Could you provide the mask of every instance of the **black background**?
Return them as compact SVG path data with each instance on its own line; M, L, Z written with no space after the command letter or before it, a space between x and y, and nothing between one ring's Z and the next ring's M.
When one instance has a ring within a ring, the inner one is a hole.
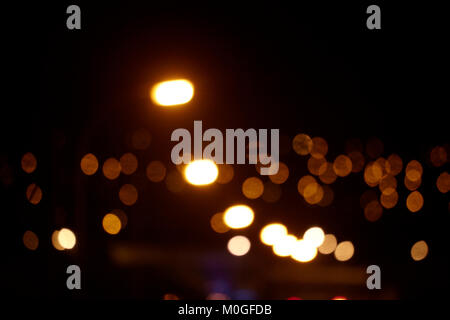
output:
M436 5L378 3L382 11L382 30L368 30L365 25L367 3L276 4L272 3L170 4L162 6L151 2L93 3L79 2L82 12L82 30L67 30L65 10L70 3L43 3L6 5L2 11L4 97L1 128L2 156L14 170L14 184L1 190L3 227L6 238L6 281L8 292L15 296L131 297L160 299L165 292L177 292L182 298L205 298L204 284L217 277L236 287L252 272L254 279L247 284L255 293L254 298L281 299L299 292L293 285L270 283L265 270L275 259L268 248L254 247L254 257L238 262L230 261L223 249L227 240L209 229L209 216L226 207L230 201L242 201L239 184L216 187L200 191L190 190L179 197L169 194L163 185L155 186L146 181L144 171L129 180L144 190L145 199L129 211L130 225L120 236L120 240L153 245L176 253L190 248L214 253L216 263L206 263L200 267L201 285L188 286L179 279L182 270L193 268L189 265L139 267L125 270L111 263L107 250L116 239L106 236L100 226L101 217L109 210L120 206L120 202L112 196L125 180L108 182L100 176L88 177L80 175L79 162L84 153L93 152L101 159L131 151L125 137L139 127L147 127L153 136L151 151L137 154L142 164L154 159L170 161L170 133L179 126L192 130L194 120L202 120L205 128L280 128L281 134L290 139L301 131L328 140L332 157L344 152L345 140L356 137L365 140L375 135L384 142L386 155L396 152L406 159L416 159L425 163L430 147L448 142L448 33L443 9ZM261 213L257 226L245 232L256 240L258 229L275 216L289 224L298 234L316 222L340 238L352 240L360 251L350 263L361 265L377 264L381 266L385 283L396 292L398 298L440 297L440 290L448 287L448 196L438 193L434 184L440 170L427 166L421 191L426 199L421 215L412 215L402 203L373 225L366 222L359 207L359 196L366 188L360 175L336 182L336 199L332 208L314 211L295 201L297 180L306 173L306 161L292 152L282 158L292 169L283 198L275 205L254 204L255 211ZM184 109L167 111L153 106L148 98L148 87L157 81L178 75L192 80L196 87L195 99ZM66 225L77 230L80 244L74 253L63 254L55 251L48 240L52 231ZM71 292L65 288L65 267L71 263L79 264L83 271L83 291ZM426 239L432 250L426 260L417 265L410 259L409 250L414 241ZM44 201L36 208L26 202L24 191L32 178L44 189ZM20 170L20 157L29 150L37 156L39 169L31 178ZM34 229L41 241L39 251L29 252L24 248L20 238L26 229ZM256 172L248 166L236 173L237 182ZM372 293L361 295L358 290L354 298L371 298ZM324 287L326 294L333 295L333 287ZM374 293L373 298L390 298Z

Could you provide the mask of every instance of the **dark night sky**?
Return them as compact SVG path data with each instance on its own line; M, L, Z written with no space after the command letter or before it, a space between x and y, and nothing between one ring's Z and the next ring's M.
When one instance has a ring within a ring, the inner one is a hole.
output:
M151 151L138 154L144 165L151 159L170 160L170 132L181 127L192 130L194 120L203 120L204 128L279 128L282 135L291 139L300 132L323 137L328 141L332 158L344 152L345 142L351 138L367 139L376 136L384 142L386 156L394 152L409 160L416 159L424 163L431 147L449 142L447 81L448 67L447 29L437 7L382 4L382 30L370 31L365 28L365 4L302 5L294 6L269 4L217 6L171 5L160 7L150 3L94 4L81 2L82 30L69 32L65 26L67 4L36 4L31 7L12 6L5 11L3 75L5 86L1 131L2 149L0 153L14 170L15 180L11 187L1 189L9 240L7 268L12 280L8 284L16 295L32 295L41 284L49 297L64 291L60 283L66 275L58 271L70 261L86 266L89 286L81 296L126 296L159 298L166 290L177 289L185 296L201 297L203 290L177 285L178 270L160 267L123 270L111 264L107 250L114 242L105 238L97 222L103 211L120 206L118 199L110 199L120 182L107 183L101 176L89 178L80 175L79 162L84 153L92 152L104 159L130 151L125 136L143 126L153 134ZM306 172L306 160L292 152L281 158L293 171L281 201L275 205L251 203L260 215L258 227L245 232L256 240L258 229L275 214L299 232L315 222L351 241L364 250L352 263L364 265L376 263L386 267L386 278L402 297L422 297L426 288L448 287L448 277L437 282L448 267L447 247L448 197L437 192L434 186L435 176L444 169L429 168L421 190L427 198L423 217L412 216L403 203L374 226L366 222L359 207L359 196L367 189L360 175L335 183L336 198L332 208L315 210L297 203L296 181ZM163 186L149 185L143 172L129 179L150 196L129 211L133 218L120 240L164 246L177 250L191 247L219 252L227 239L210 232L209 219L212 214L225 208L229 202L242 200L238 181L256 173L251 166L237 169L236 183L197 192L190 190L176 198ZM24 228L34 227L44 235L67 223L80 227L80 238L86 240L77 253L60 257L49 243L42 243L42 252L30 258L20 242ZM172 112L153 106L148 98L150 84L175 75L191 79L196 87L195 99L186 107ZM25 204L21 193L30 180L20 169L20 157L29 150L36 155L41 169L34 177L50 197L35 212ZM433 249L429 261L417 267L410 261L408 245L418 237L427 238ZM255 248L256 259L270 264L275 259L266 248ZM60 221L54 213L58 207L67 213ZM259 297L272 298L267 289L259 289ZM34 271L26 271L30 261L38 268ZM410 277L419 277L415 286L409 282ZM223 270L225 278L238 277ZM111 276L117 280L116 288L110 282ZM299 216L298 211L315 213ZM16 282L26 272L26 280Z

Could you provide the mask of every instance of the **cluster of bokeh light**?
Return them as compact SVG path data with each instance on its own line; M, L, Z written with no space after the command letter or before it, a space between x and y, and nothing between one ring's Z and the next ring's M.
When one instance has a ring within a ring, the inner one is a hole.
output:
M365 218L370 222L374 222L381 218L384 209L393 209L399 201L398 184L398 175L403 171L403 159L398 154L391 154L387 158L383 158L384 146L380 139L373 138L368 141L364 150L363 144L357 139L348 140L344 153L337 156L332 161L327 160L329 145L323 137L312 137L303 133L295 136L292 142L293 151L302 156L309 156L307 163L308 174L300 178L297 184L298 192L309 205L329 206L334 201L334 192L331 186L337 179L346 177L353 173L363 172L364 182L371 188L362 194L360 201ZM234 168L228 164L216 164L211 160L203 159L176 166L176 170L167 171L166 166L159 160L151 161L146 168L146 175L151 182L160 182L164 180L168 190L174 193L178 193L184 190L186 183L195 186L207 186L213 183L226 184L234 178ZM243 196L250 200L261 199L269 203L278 202L282 192L281 185L288 180L290 173L288 166L280 161L278 173L269 175L269 180L265 182L258 176L247 177L242 183L241 188ZM151 91L152 101L161 106L176 106L190 101L193 96L193 84L186 80L176 80L161 83L154 86ZM232 229L246 228L253 222L254 214L252 209L245 205L235 205L222 212L214 214L210 221L212 229L220 234ZM405 167L404 185L410 192L405 201L408 209L412 212L420 212L424 202L423 196L417 189L421 186L423 171L421 163L416 160L410 160ZM291 247L297 248L297 253L292 256L299 261L315 258L314 250L306 250L312 247L307 239L298 239L293 235L286 235L272 247L277 256L291 256ZM129 152L122 155L120 159L110 158L105 160L102 169L104 177L111 180L117 179L121 173L128 175L135 173L138 166L138 161L135 155ZM354 248L352 242L346 241L337 244L335 236L331 234L324 236L324 245L315 247L317 251L325 254L335 252L336 260L345 261L352 257ZM118 197L125 206L132 206L138 199L138 190L131 184L124 184L119 188ZM249 251L250 242L245 236L236 236L228 241L228 250L235 255L243 255ZM112 212L104 216L102 223L104 230L110 234L117 234L123 226L120 218ZM150 144L151 136L144 128L133 133L132 144L138 150L145 150ZM82 171L87 175L93 175L99 168L98 159L90 152L82 158L81 165ZM445 147L435 147L430 153L430 162L438 168L447 162L447 153ZM446 193L449 189L449 177L447 172L443 172L437 179L436 185L439 191ZM256 170L260 173L261 164L257 163ZM304 257L298 252L309 252ZM31 163L27 157L24 163Z
M254 212L249 206L245 205L233 205L225 210L223 214L223 224L227 227L231 229L241 229L249 227L253 223L254 217ZM232 254L236 256L241 256L246 254L250 251L251 244L250 240L246 236L238 235L233 237L229 240L227 245L228 251Z
M328 154L329 148L327 141L322 137L311 137L303 132L295 136L292 141L292 148L298 155L307 157L306 168L309 172L299 179L297 185L298 194L308 205L326 207L333 203L335 195L331 185L337 181L350 175L360 173L364 182L369 188L362 193L359 200L364 217L368 222L376 222L382 217L384 210L393 209L400 201L399 189L402 181L407 193L404 201L408 210L413 213L421 211L424 205L424 198L420 190L423 181L424 169L422 163L414 159L408 161L394 153L384 158L384 143L376 138L369 139L365 145L358 139L349 140L345 147L345 151L333 158ZM319 253L325 255L334 254L335 259L342 262L350 260L354 256L355 248L351 241L338 241L334 234L325 234L322 228L315 226L307 229L301 237L288 232L288 228L280 223L272 223L263 227L259 234L262 243L271 247L274 254L279 257L289 257L295 261L303 263L313 261ZM162 161L152 160L143 168L149 181L153 183L164 183L169 191L176 194L182 192L187 185L198 187L206 187L214 183L221 184L231 183L235 175L233 166L228 164L216 164L213 160L203 159L169 168ZM126 152L118 158L108 157L101 163L95 154L88 153L81 158L80 165L81 171L87 176L93 176L100 171L103 177L110 181L117 180L121 174L128 176L138 173L140 164L137 156L131 152ZM280 162L278 172L269 176L266 181L256 174L245 178L240 186L242 195L251 202L259 198L268 203L275 203L280 199L283 185L291 175L290 169L284 162ZM182 105L190 101L194 95L194 86L189 80L179 79L158 83L151 88L150 97L155 104L165 107ZM255 218L255 213L249 205L237 203L213 215L210 220L211 227L215 232L223 234L231 230L241 230L251 226ZM98 223L108 235L117 235L127 225L128 217L121 208L104 212ZM62 251L73 249L78 242L74 232L68 228L62 228L51 233L51 241L55 249ZM251 249L251 240L243 235L235 235L228 239L226 247L230 254L237 256L245 256ZM133 206L140 199L138 189L132 183L124 183L117 190L117 196L125 207ZM449 146L435 146L429 153L429 163L437 169L449 162ZM130 144L136 150L146 150L151 144L152 136L145 128L134 131L130 138ZM411 244L410 257L415 261L421 261L428 255L429 247L424 239ZM24 191L29 204L37 205L42 201L43 191L35 182L31 182ZM37 161L35 155L29 152L24 154L21 160L21 166L24 172L31 174L37 170ZM445 170L436 177L436 189L444 195L450 191L450 175ZM36 250L39 245L39 238L35 232L28 230L23 233L23 245L30 250ZM228 298L221 293L211 293L208 299L223 299ZM164 300L178 300L178 296L166 293ZM258 174L262 166L259 162L255 167ZM339 296L335 300L346 299Z
M63 250L69 250L74 248L76 244L76 237L72 230L68 228L63 228L59 230L55 230L51 236L51 241L55 249L62 251ZM42 189L35 183L31 183L26 187L25 194L26 198L32 205L36 206L41 202L43 195ZM24 172L31 175L37 170L37 158L32 152L26 152L21 159L21 167ZM24 246L28 249L33 251L38 249L39 245L39 238L37 234L30 230L24 232L22 239Z
M332 234L325 234L322 228L316 226L312 227L305 231L303 237L299 238L293 234L289 234L286 226L280 223L271 223L262 228L260 232L260 241L264 244L272 247L274 254L280 257L290 257L294 260L303 263L312 261L316 257L318 252L325 255L334 253L335 258L339 261L347 261L354 255L354 247L351 241L343 241L338 244L336 237Z
M384 209L391 209L395 207L399 200L397 177L403 170L403 160L398 154L391 154L387 159L382 156L385 147L380 139L372 138L367 142L365 152L369 158L365 159L363 144L359 139L348 140L346 147L346 155L340 155L336 157L332 164L325 159L329 147L324 139L319 137L311 138L305 134L299 134L293 138L292 146L295 152L300 155L305 156L310 155L307 164L307 168L311 175L306 175L300 178L297 187L299 194L303 196L304 200L311 205L321 204L327 192L329 194L327 204L332 203L333 193L331 189L325 190L326 184L331 184L339 177L344 177L352 173L363 171L363 177L366 184L371 188L361 195L360 203L366 219L370 222L374 222L381 218ZM422 193L418 190L422 183L423 167L419 161L412 160L407 163L403 180L405 188L409 191L405 203L409 211L414 213L418 212L423 208L424 200ZM435 167L441 167L448 162L448 155L449 145L434 147L430 152L430 163ZM414 244L411 250L411 257L416 261L424 259L428 251L428 247L425 241L421 240ZM450 189L450 175L444 171L437 177L436 186L441 193L447 193ZM344 243L343 247L350 245ZM375 188L380 189L378 193Z

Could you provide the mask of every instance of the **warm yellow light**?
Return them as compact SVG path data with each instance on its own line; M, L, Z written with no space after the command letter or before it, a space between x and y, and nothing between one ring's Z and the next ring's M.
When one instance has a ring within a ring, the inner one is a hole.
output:
M262 180L257 177L250 177L245 180L242 185L242 191L245 197L249 198L250 199L256 199L260 197L263 194L264 190L264 186Z
M325 236L324 231L319 227L312 227L307 230L304 234L303 239L310 241L313 246L317 248L318 247L324 242Z
M442 172L439 176L436 181L436 185L438 189L441 193L448 193L446 192L450 191L450 174L447 172Z
M62 248L63 247L65 249L71 249L75 246L76 242L76 237L74 233L70 230L66 228L64 228L60 230L58 234L58 241Z
M159 83L154 86L151 91L151 97L153 101L157 104L161 106L172 106L177 105L184 104L188 102L192 99L194 92L194 88L192 83L187 80L182 79L176 80L166 81Z
M273 247L273 251L277 256L284 257L290 256L297 241L296 237L292 235L287 235L276 241Z
M307 167L310 173L317 176L323 174L326 168L327 167L323 165L327 162L325 158L320 158L310 157L307 162Z
M404 180L404 184L407 189L411 191L415 191L416 190L420 187L422 183L422 179L420 177L418 180L414 181L409 180L407 176L405 174Z
M333 168L333 164L327 162L322 165L322 166L323 167L318 170L322 172L319 176L319 178L322 182L326 184L330 184L335 182L337 178L337 176Z
M218 233L224 233L230 230L230 229L224 222L224 217L223 213L216 213L211 217L210 224L213 230Z
M420 179L423 173L423 168L421 164L416 160L411 160L407 165L405 172L406 177L411 181L416 181Z
M294 138L292 144L294 150L297 154L302 155L306 155L310 153L312 149L313 145L313 141L312 140L308 135L304 134L297 134Z
M403 160L396 154L391 154L387 159L387 173L394 176L398 175L401 171L403 167Z
M99 165L98 161L96 157L96 156L91 153L89 153L82 157L80 164L82 172L87 175L92 175L96 173L98 169Z
M224 216L224 221L227 226L233 229L239 229L247 227L252 223L254 218L254 214L253 210L249 207L245 205L237 205L229 208L225 211Z
M305 201L312 205L320 203L322 201L324 194L324 190L322 186L315 182L306 186L304 190L304 197Z
M333 167L334 171L336 175L340 177L344 177L348 175L352 172L352 162L350 158L348 156L344 155L340 155L334 160Z
M309 175L305 175L307 176L303 176L299 181L297 185L297 188L300 195L304 196L304 192L307 186L308 186L311 184L317 183L315 178Z
M315 137L313 138L312 139L312 147L310 152L311 156L312 156L316 158L324 158L328 151L328 145L325 139L324 139L320 137Z
M22 169L27 173L31 173L36 169L37 165L37 161L35 157L32 153L28 152L27 153L23 155L21 162Z
M278 223L274 223L272 224L267 225L261 230L260 234L260 238L263 243L267 245L273 245L278 241L287 235L287 228L283 225Z
M59 232L58 230L55 230L52 235L51 240L54 247L56 249L59 251L65 250L64 249L59 242L58 238Z
M337 296L332 299L333 300L347 300L347 298L343 296Z
M388 194L389 191L386 191L386 193L382 193L380 197L380 202L383 207L387 209L389 209L394 208L398 201L398 193L395 189L391 192L393 193Z
M365 182L371 187L374 187L378 185L383 176L383 170L379 163L375 162L371 162L366 165L366 167L364 171L364 178Z
M121 165L119 161L117 159L113 158L108 158L104 163L102 168L104 176L109 179L113 180L119 177L121 170Z
M350 259L354 254L354 247L351 241L344 241L340 243L339 243L334 251L335 257L338 261L346 261Z
M218 175L218 170L217 166L213 161L208 159L202 160L196 160L192 162L187 165L184 172L186 180L191 184L198 186L207 185L211 184L217 179Z
M37 249L39 244L39 240L37 236L34 232L28 230L28 231L25 232L23 236L23 242L25 247L30 250L34 250L33 251Z
M406 203L408 209L412 212L417 212L422 208L424 203L424 199L420 192L418 191L412 191L407 198Z
M26 196L29 202L35 205L36 205L41 201L42 197L42 191L40 187L34 183L33 183L29 185L26 190Z
M411 256L413 260L418 261L422 260L427 256L428 252L428 246L426 242L422 240L417 242L412 246L410 253L411 251Z
M122 226L119 217L112 213L109 213L104 216L102 223L104 230L108 233L114 235L120 232Z
M379 188L382 193L383 194L388 195L394 192L397 187L397 181L395 177L389 174L386 174L381 180L379 184Z
M269 179L274 183L277 184L281 184L285 182L288 179L289 175L289 169L285 163L279 162L279 169L277 173L272 175L273 174L269 175Z
M296 242L293 248L291 256L294 260L301 262L308 262L312 260L316 257L317 253L317 249L310 241L303 239L301 239Z
M328 234L326 235L325 236L324 241L320 247L318 247L318 251L322 254L329 254L333 253L337 245L337 241L336 237L332 234Z
M249 239L244 236L235 236L229 240L227 247L230 253L236 256L242 256L246 254L247 254L250 249L251 244Z

